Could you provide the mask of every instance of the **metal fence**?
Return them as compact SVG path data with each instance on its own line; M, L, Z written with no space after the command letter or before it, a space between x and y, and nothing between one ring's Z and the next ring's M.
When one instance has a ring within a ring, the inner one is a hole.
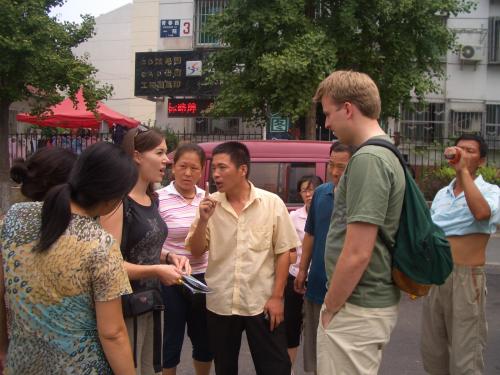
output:
M253 133L227 134L205 134L197 133L175 132L169 133L174 135L177 138L178 142L188 142L192 143L213 142L221 141L240 140L259 140L263 139L262 131Z
M74 153L79 154L88 147L93 144L102 141L120 144L124 134L98 133L84 132L81 134L64 134L56 133L52 134L24 133L10 134L8 137L10 163L17 158L21 158L25 159L31 155L37 150L42 147L57 147L71 149ZM171 140L176 144L187 142L196 143L235 140L255 140L262 139L262 133L226 134L204 134L180 132L167 132L166 135L167 140Z
M456 138L440 138L430 142L421 141L397 135L392 135L393 140L403 154L407 159L409 164L413 166L424 167L438 167L447 163L444 157L444 148L454 145ZM487 164L500 168L500 139L486 139L489 150L487 157Z
M25 159L31 155L40 148L45 147L56 147L68 149L71 149L74 153L79 154L88 147L93 144L102 141L115 143L111 134L106 134L90 133L82 135L60 134L49 135L34 133L17 134L10 134L8 137L10 163L17 158L21 158Z
M27 158L40 147L60 147L70 149L78 155L87 147L97 142L102 141L120 143L121 139L113 134L102 134L92 133L80 135L65 134L43 135L35 133L9 135L9 153L11 161L17 158ZM405 137L398 134L390 134L396 144L411 165L418 168L438 167L446 163L443 153L445 148L454 144L455 138L434 138L430 140L421 138ZM262 139L261 131L253 133L231 134L205 134L181 132L166 132L166 139L176 144L187 142L197 143L236 140L257 140ZM487 138L489 149L487 163L500 169L500 138Z

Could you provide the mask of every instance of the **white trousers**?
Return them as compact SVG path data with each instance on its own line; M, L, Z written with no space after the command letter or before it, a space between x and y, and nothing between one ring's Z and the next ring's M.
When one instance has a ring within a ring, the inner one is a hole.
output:
M323 327L320 316L317 334L317 357L318 375L373 375L377 374L382 358L382 349L389 341L391 333L396 325L399 305L383 308L366 308L347 303L334 317L327 327Z

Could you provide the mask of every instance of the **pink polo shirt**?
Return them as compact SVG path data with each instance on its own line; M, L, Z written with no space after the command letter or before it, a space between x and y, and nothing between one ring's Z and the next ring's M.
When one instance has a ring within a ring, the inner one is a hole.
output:
M292 220L294 226L302 244L304 237L304 229L307 218L307 213L305 205L300 208L294 211L290 212L290 216ZM289 273L295 277L296 277L299 271L300 259L301 261L302 246L298 246L296 249L297 255L297 259L296 263L292 264L289 269Z
M157 191L159 198L159 214L168 226L168 235L162 247L162 252L170 251L176 254L186 256L190 261L193 274L205 273L208 262L208 253L204 253L201 257L194 257L191 252L185 249L185 239L198 210L199 205L204 196L205 191L196 186L196 193L195 197L190 203L183 198L181 194L177 191L173 181L169 185Z

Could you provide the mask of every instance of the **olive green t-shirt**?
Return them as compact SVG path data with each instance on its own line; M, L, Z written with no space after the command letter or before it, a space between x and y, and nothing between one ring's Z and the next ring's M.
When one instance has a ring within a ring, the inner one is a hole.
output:
M335 203L325 247L325 267L329 285L332 276L338 259L343 248L347 224L358 222L374 224L380 228L370 262L368 266L347 302L363 307L374 308L380 308L392 306L398 302L400 297L399 289L393 284L391 273L391 255L380 237L380 230L384 233L385 237L390 243L394 243L402 208L405 188L405 179L404 172L398 159L390 150L379 146L365 146L355 153L349 163L335 193ZM389 136L377 136L376 138L390 141Z

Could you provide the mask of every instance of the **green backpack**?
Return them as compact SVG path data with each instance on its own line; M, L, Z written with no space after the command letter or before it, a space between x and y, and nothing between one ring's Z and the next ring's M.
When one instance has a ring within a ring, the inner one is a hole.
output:
M442 229L435 224L432 220L428 206L415 181L408 170L407 164L398 149L390 142L378 139L371 139L364 143L359 148L370 145L384 147L392 151L398 158L404 169L406 185L403 205L399 225L394 244L389 243L388 239L381 236L382 240L391 252L392 258L392 276L395 283L399 288L413 296L421 296L426 295L433 284L440 285L444 283L453 269L453 263L449 244Z

